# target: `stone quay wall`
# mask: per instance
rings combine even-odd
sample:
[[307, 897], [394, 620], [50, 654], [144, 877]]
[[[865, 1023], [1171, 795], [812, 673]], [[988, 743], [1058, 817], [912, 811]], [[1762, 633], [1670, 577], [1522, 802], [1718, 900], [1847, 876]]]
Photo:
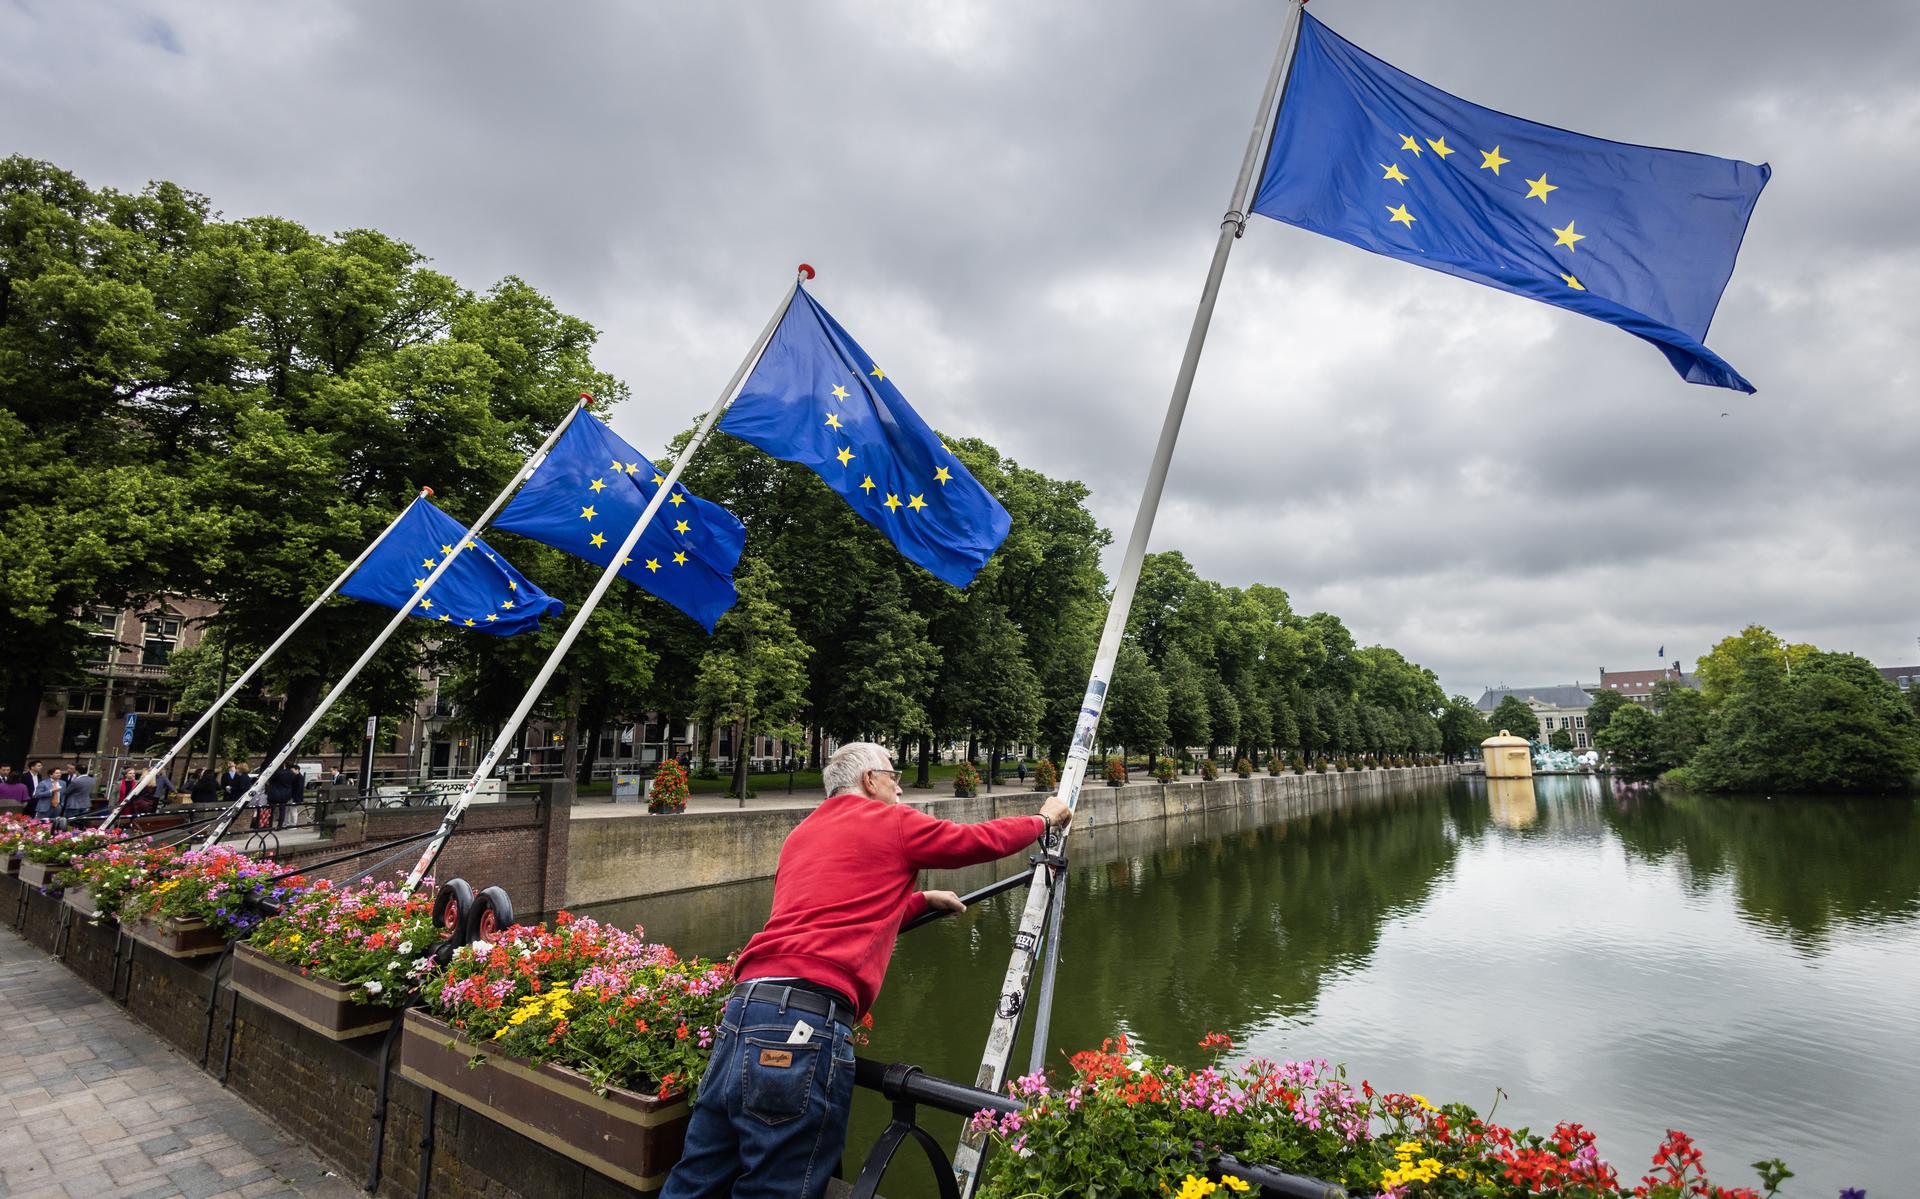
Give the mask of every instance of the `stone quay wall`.
[[[577, 822], [570, 835], [563, 904], [577, 906], [656, 895], [774, 876], [784, 838], [812, 809], [797, 808], [651, 816], [642, 813]], [[1340, 772], [1225, 777], [1214, 781], [1145, 782], [1115, 787], [1096, 782], [1082, 787], [1075, 820], [1083, 828], [1169, 818], [1199, 811], [1271, 805], [1277, 818], [1335, 807], [1385, 789], [1443, 782], [1458, 778], [1457, 765]], [[966, 823], [1038, 811], [1044, 794], [1005, 787], [968, 798], [905, 798], [901, 801], [945, 819]]]

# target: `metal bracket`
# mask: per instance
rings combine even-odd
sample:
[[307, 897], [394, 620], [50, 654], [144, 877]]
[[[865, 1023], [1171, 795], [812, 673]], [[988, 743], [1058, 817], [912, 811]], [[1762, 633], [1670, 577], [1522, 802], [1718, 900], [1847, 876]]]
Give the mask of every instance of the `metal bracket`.
[[1234, 236], [1236, 240], [1244, 236], [1246, 224], [1246, 215], [1238, 210], [1230, 210], [1223, 215], [1222, 227], [1229, 225], [1234, 226]]

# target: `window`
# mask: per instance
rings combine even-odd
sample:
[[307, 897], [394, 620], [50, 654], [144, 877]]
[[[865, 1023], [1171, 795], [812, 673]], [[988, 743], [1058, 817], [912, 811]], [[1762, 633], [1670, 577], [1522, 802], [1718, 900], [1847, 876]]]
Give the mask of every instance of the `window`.
[[143, 664], [152, 667], [166, 666], [178, 642], [181, 625], [179, 618], [157, 615], [144, 618]]
[[1584, 729], [1584, 716], [1576, 716], [1574, 719], [1574, 727], [1577, 729]]
[[1581, 748], [1586, 748], [1588, 745], [1588, 739], [1586, 733], [1582, 732], [1576, 735], [1577, 745]]
[[107, 665], [114, 646], [119, 617], [117, 612], [95, 609], [84, 622], [89, 628], [92, 639], [87, 660], [89, 665]]

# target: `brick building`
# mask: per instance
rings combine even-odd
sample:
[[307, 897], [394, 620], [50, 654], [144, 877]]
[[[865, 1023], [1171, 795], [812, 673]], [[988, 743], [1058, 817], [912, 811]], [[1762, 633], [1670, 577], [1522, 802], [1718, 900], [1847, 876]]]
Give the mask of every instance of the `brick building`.
[[1589, 688], [1595, 695], [1604, 690], [1615, 691], [1631, 701], [1651, 710], [1657, 710], [1654, 687], [1659, 683], [1666, 682], [1698, 690], [1700, 685], [1696, 675], [1682, 671], [1680, 662], [1675, 660], [1670, 667], [1652, 670], [1612, 671], [1600, 667], [1600, 683]]

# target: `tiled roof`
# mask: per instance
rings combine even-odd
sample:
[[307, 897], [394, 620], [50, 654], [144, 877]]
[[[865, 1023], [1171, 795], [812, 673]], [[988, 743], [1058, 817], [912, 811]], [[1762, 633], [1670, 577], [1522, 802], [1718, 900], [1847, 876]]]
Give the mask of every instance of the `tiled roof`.
[[1557, 709], [1585, 709], [1591, 705], [1592, 698], [1587, 691], [1576, 685], [1558, 685], [1541, 687], [1488, 689], [1474, 706], [1482, 712], [1491, 713], [1507, 695], [1514, 695]]

